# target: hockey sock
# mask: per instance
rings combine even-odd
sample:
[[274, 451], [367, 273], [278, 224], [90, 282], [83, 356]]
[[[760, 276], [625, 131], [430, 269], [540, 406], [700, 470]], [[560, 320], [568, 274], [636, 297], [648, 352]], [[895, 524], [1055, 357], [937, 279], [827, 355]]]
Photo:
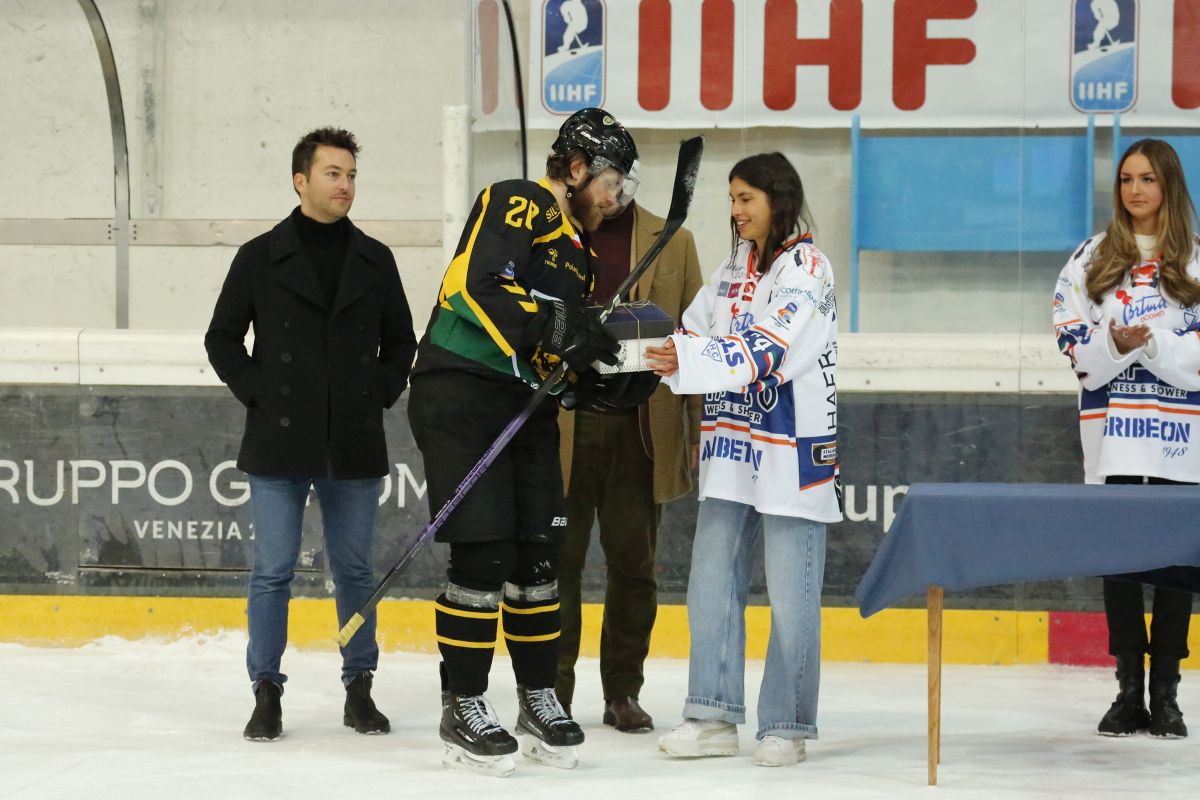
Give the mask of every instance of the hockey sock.
[[454, 694], [465, 696], [481, 695], [486, 691], [496, 640], [500, 593], [467, 589], [451, 584], [435, 602], [436, 638], [443, 662], [449, 690]]
[[504, 634], [518, 684], [529, 689], [553, 688], [556, 678], [558, 639], [560, 635], [560, 607], [556, 580], [547, 584], [525, 587], [506, 583], [502, 605]]

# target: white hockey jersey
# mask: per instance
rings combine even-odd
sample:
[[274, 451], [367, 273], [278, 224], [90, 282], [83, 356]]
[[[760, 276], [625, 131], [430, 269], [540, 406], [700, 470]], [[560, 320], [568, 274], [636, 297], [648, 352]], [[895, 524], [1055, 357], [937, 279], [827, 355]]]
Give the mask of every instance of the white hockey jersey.
[[[1084, 242], [1067, 262], [1058, 279], [1053, 302], [1054, 327], [1060, 350], [1069, 357], [1082, 385], [1079, 400], [1080, 429], [1086, 483], [1101, 483], [1110, 475], [1153, 476], [1182, 482], [1200, 482], [1200, 437], [1194, 449], [1189, 440], [1200, 433], [1200, 307], [1184, 308], [1160, 292], [1157, 258], [1133, 266], [1119, 288], [1106, 295], [1099, 307], [1088, 297], [1085, 282], [1093, 252], [1104, 236], [1103, 232]], [[1152, 345], [1119, 355], [1108, 327], [1111, 319], [1119, 325], [1146, 324], [1154, 330]], [[1191, 278], [1200, 279], [1200, 242], [1186, 269]]]
[[674, 335], [680, 370], [663, 381], [678, 394], [704, 394], [701, 440], [699, 495], [750, 504], [762, 513], [800, 517], [827, 523], [841, 521], [838, 480], [836, 368], [837, 354], [836, 311], [833, 274], [827, 258], [805, 238], [787, 243], [764, 276], [754, 269], [752, 245], [742, 241], [683, 314], [683, 333]]

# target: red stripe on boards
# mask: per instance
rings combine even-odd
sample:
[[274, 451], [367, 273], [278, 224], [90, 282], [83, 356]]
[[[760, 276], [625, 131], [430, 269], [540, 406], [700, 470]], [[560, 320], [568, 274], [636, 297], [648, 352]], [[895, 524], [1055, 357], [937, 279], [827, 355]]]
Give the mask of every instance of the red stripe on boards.
[[1069, 612], [1053, 611], [1048, 613], [1048, 662], [1054, 664], [1113, 667], [1114, 659], [1108, 653], [1108, 633], [1105, 615], [1101, 612]]

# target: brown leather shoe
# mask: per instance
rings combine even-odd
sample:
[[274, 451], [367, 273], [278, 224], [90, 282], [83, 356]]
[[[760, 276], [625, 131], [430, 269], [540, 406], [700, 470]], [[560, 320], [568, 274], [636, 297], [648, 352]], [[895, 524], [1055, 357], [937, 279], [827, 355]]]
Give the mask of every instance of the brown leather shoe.
[[615, 727], [618, 732], [642, 733], [653, 730], [653, 721], [651, 717], [639, 704], [637, 699], [629, 696], [623, 696], [606, 700], [603, 723]]

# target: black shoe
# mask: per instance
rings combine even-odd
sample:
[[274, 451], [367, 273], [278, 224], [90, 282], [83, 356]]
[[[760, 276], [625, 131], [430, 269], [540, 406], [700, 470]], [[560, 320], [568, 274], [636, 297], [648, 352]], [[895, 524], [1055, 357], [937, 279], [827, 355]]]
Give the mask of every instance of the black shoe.
[[281, 687], [269, 680], [261, 680], [255, 692], [256, 704], [252, 715], [243, 732], [244, 739], [252, 741], [274, 741], [280, 738], [282, 731], [280, 696], [282, 692]]
[[343, 722], [346, 727], [353, 727], [359, 734], [385, 734], [390, 732], [390, 723], [387, 717], [378, 710], [370, 695], [373, 678], [372, 674], [368, 672], [357, 675], [346, 688], [346, 697]]
[[602, 721], [606, 725], [614, 726], [617, 731], [635, 733], [653, 731], [653, 721], [651, 717], [640, 705], [637, 698], [629, 696], [621, 696], [606, 700]]
[[1164, 659], [1152, 658], [1149, 688], [1149, 700], [1150, 713], [1149, 732], [1151, 736], [1162, 738], [1185, 738], [1188, 734], [1182, 715], [1177, 703], [1177, 687], [1180, 680], [1178, 659]]
[[1107, 736], [1130, 736], [1150, 726], [1150, 713], [1145, 706], [1145, 676], [1144, 659], [1141, 654], [1117, 656], [1116, 676], [1119, 684], [1119, 691], [1115, 700], [1098, 725], [1098, 733]]
[[583, 730], [565, 711], [558, 701], [553, 688], [533, 689], [517, 686], [519, 705], [517, 730], [534, 736], [553, 748], [580, 745], [584, 740]]

